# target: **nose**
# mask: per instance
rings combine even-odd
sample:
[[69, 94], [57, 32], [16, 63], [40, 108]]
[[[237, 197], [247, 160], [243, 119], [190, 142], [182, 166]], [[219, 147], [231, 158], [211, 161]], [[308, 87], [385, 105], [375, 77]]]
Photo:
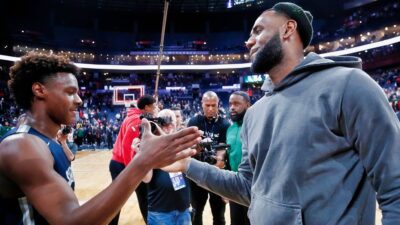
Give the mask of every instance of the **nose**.
[[79, 95], [76, 94], [75, 98], [74, 101], [75, 99], [75, 104], [77, 104], [79, 106], [83, 105], [82, 104], [82, 100], [79, 96]]
[[251, 37], [245, 42], [246, 49], [247, 48], [249, 51], [252, 47], [252, 45], [253, 47], [255, 43], [255, 39]]

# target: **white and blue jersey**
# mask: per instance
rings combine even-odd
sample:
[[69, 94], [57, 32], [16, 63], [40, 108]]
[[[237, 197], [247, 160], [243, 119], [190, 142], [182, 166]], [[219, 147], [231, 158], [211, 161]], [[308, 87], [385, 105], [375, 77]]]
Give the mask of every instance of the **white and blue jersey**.
[[[14, 190], [15, 193], [21, 193], [11, 197], [6, 195], [0, 191], [0, 224], [15, 225], [44, 225], [49, 224], [33, 207], [28, 201], [25, 195], [18, 190]], [[5, 138], [11, 135], [19, 133], [26, 133], [34, 135], [40, 138], [47, 144], [54, 159], [54, 170], [64, 178], [73, 190], [75, 184], [71, 168], [71, 164], [59, 143], [45, 136], [29, 126], [24, 125], [13, 129], [3, 136], [0, 142]], [[18, 189], [12, 181], [2, 176], [0, 171], [0, 183], [9, 185], [9, 189]], [[46, 196], [42, 197], [46, 199]]]

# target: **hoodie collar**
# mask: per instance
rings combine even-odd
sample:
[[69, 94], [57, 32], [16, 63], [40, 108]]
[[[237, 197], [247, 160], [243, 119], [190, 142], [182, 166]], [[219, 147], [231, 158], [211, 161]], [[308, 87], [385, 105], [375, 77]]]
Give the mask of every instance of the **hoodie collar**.
[[137, 115], [139, 115], [139, 117], [142, 113], [143, 112], [139, 109], [135, 108], [129, 108], [128, 112], [127, 113], [128, 116]]
[[360, 58], [351, 56], [342, 56], [322, 57], [315, 53], [311, 52], [306, 56], [300, 64], [293, 69], [282, 81], [275, 85], [272, 81], [268, 75], [261, 88], [261, 90], [265, 91], [267, 95], [275, 91], [279, 91], [284, 89], [294, 84], [315, 72], [318, 71], [337, 66], [340, 66], [353, 68], [357, 68], [361, 69], [362, 62]]

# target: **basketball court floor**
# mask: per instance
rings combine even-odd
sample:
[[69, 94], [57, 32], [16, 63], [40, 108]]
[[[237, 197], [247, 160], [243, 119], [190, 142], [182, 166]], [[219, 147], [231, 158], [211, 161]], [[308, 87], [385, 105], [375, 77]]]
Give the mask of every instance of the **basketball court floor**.
[[[72, 162], [72, 166], [76, 184], [76, 193], [80, 202], [83, 203], [98, 193], [110, 184], [111, 180], [108, 168], [108, 164], [111, 158], [111, 151], [79, 151], [77, 155], [76, 160]], [[120, 225], [145, 225], [141, 216], [135, 194], [133, 194], [126, 203], [122, 210], [120, 218]], [[212, 225], [212, 215], [210, 209], [207, 203], [203, 217], [204, 225]], [[227, 221], [226, 225], [230, 225], [229, 206], [228, 204], [225, 215]], [[379, 210], [377, 210], [376, 225], [381, 225], [380, 219], [381, 217]]]
[[[111, 158], [111, 151], [78, 151], [76, 158], [72, 163], [72, 167], [76, 184], [75, 193], [76, 193], [81, 204], [88, 200], [106, 187], [111, 183], [111, 179], [108, 168], [108, 165]], [[128, 200], [123, 208], [120, 216], [119, 225], [145, 225], [142, 218], [137, 201], [135, 192]], [[204, 225], [212, 225], [212, 216], [209, 205], [207, 204], [204, 212], [203, 219]], [[229, 205], [227, 205], [225, 216], [228, 225], [230, 224]]]

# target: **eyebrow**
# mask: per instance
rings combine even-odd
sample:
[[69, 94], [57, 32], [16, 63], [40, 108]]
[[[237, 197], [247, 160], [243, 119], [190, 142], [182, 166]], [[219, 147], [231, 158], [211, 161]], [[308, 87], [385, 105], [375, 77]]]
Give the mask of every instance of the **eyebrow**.
[[251, 30], [250, 35], [249, 33], [250, 37], [255, 31], [256, 30], [260, 27], [263, 27], [260, 25], [255, 25]]
[[68, 86], [64, 88], [68, 90], [79, 91], [79, 88], [75, 86]]

